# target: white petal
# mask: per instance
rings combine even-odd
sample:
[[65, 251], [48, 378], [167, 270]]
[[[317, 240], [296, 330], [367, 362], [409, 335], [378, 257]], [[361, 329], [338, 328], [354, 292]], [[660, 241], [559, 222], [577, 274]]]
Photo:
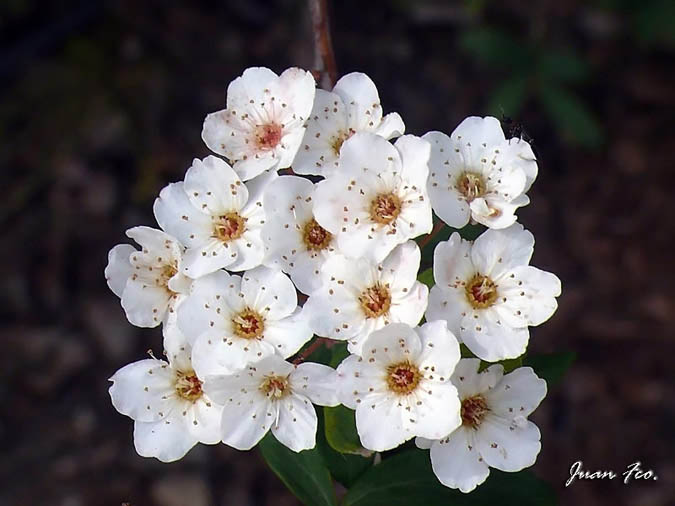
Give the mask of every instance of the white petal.
[[450, 382], [448, 377], [445, 382], [438, 381], [423, 380], [414, 393], [401, 400], [402, 404], [406, 405], [406, 411], [403, 416], [403, 423], [413, 434], [432, 439], [439, 439], [447, 435], [461, 425], [462, 421], [460, 414], [461, 407], [457, 389]]
[[311, 112], [315, 96], [316, 84], [311, 72], [294, 67], [286, 70], [279, 76], [279, 93], [289, 102], [290, 107], [286, 114], [286, 120], [290, 122], [293, 116], [296, 117], [295, 121], [300, 124], [304, 124]]
[[145, 284], [140, 278], [136, 280], [129, 279], [123, 293], [121, 301], [122, 306], [130, 323], [140, 327], [156, 327], [162, 322], [170, 299], [173, 295], [164, 287]]
[[221, 215], [231, 212], [236, 212], [243, 208], [248, 199], [248, 190], [232, 168], [223, 160], [214, 156], [208, 156], [202, 160], [195, 158], [191, 167], [186, 171], [184, 187], [186, 194], [194, 207], [213, 215]]
[[529, 339], [529, 332], [527, 328], [512, 328], [498, 318], [498, 314], [492, 309], [477, 310], [466, 315], [462, 321], [460, 331], [462, 342], [478, 357], [489, 362], [493, 362], [518, 357], [523, 354], [526, 350]]
[[243, 181], [248, 181], [260, 175], [264, 174], [268, 171], [278, 170], [279, 158], [271, 151], [265, 151], [263, 152], [258, 152], [252, 156], [246, 155], [246, 158], [236, 161], [232, 167], [236, 174]]
[[498, 291], [499, 297], [507, 300], [495, 306], [496, 312], [510, 325], [519, 327], [528, 325], [533, 326], [539, 325], [549, 319], [557, 309], [557, 302], [555, 298], [561, 294], [561, 284], [559, 278], [553, 274], [541, 270], [531, 266], [520, 266], [515, 268], [500, 279]]
[[323, 287], [327, 290], [334, 290], [332, 295], [324, 294], [320, 292], [311, 295], [303, 307], [303, 311], [308, 319], [310, 327], [314, 333], [320, 336], [343, 340], [350, 339], [359, 333], [365, 321], [365, 316], [356, 298], [347, 291], [343, 289]]
[[277, 440], [293, 451], [298, 452], [308, 449], [314, 448], [315, 444], [317, 427], [317, 416], [314, 408], [312, 404], [305, 396], [292, 394], [277, 401], [279, 412], [278, 422], [272, 425], [272, 431]]
[[295, 128], [283, 136], [276, 150], [278, 157], [278, 169], [288, 168], [292, 164], [299, 149], [305, 132], [305, 128]]
[[475, 274], [475, 270], [471, 257], [471, 243], [461, 238], [457, 232], [454, 232], [448, 241], [439, 242], [434, 251], [434, 263], [433, 268], [435, 284], [444, 290], [453, 289], [458, 289], [463, 291], [462, 283], [466, 282]]
[[306, 179], [296, 176], [287, 175], [278, 177], [272, 186], [266, 186], [263, 201], [265, 213], [269, 216], [268, 223], [272, 220], [284, 223], [303, 223], [312, 218], [312, 204], [306, 200], [311, 198], [314, 190], [314, 186], [312, 182]]
[[210, 216], [205, 213], [201, 212], [192, 205], [185, 192], [183, 182], [169, 184], [162, 189], [159, 196], [155, 201], [153, 209], [156, 220], [162, 229], [176, 238], [186, 247], [198, 246], [211, 236], [213, 229]]
[[457, 388], [459, 393], [460, 399], [465, 399], [480, 394], [484, 394], [497, 385], [503, 376], [503, 366], [500, 364], [495, 364], [490, 366], [479, 373], [480, 359], [474, 358], [466, 358], [460, 360], [454, 371], [452, 378], [452, 382]]
[[389, 365], [404, 361], [416, 362], [423, 350], [420, 338], [415, 331], [409, 325], [402, 323], [392, 323], [370, 334], [363, 344], [363, 350], [362, 355], [366, 360], [374, 359], [374, 363], [381, 367], [385, 368]]
[[137, 251], [134, 247], [128, 244], [118, 244], [109, 251], [108, 258], [108, 263], [105, 269], [104, 273], [108, 286], [114, 294], [121, 298], [128, 279], [132, 274], [132, 267], [129, 261], [130, 256]]
[[181, 259], [183, 247], [174, 237], [160, 230], [145, 226], [137, 226], [127, 230], [126, 235], [143, 247], [143, 251], [137, 253], [138, 257], [143, 257], [143, 263], [160, 266], [170, 264]]
[[156, 422], [136, 422], [134, 426], [134, 442], [137, 453], [144, 457], [154, 457], [163, 462], [172, 462], [180, 459], [197, 443], [197, 439], [188, 431], [180, 413], [172, 412], [169, 416]]
[[540, 437], [540, 432], [536, 425], [524, 419], [517, 421], [511, 421], [488, 413], [480, 424], [476, 438], [476, 444], [481, 455], [487, 464], [503, 471], [512, 472], [519, 471], [534, 464], [541, 448]]
[[299, 351], [302, 346], [312, 338], [313, 333], [309, 326], [307, 314], [303, 312], [302, 308], [298, 306], [294, 312], [289, 316], [279, 320], [266, 320], [263, 339], [273, 347], [279, 355], [285, 358], [289, 357]]
[[146, 422], [153, 422], [161, 419], [168, 414], [174, 401], [175, 391], [173, 387], [173, 371], [168, 367], [166, 362], [153, 359], [146, 359], [129, 364], [118, 370], [110, 379], [113, 383], [109, 389], [112, 403], [117, 411], [135, 420]]
[[454, 140], [457, 140], [462, 147], [463, 152], [470, 152], [472, 156], [472, 160], [467, 160], [467, 166], [477, 162], [480, 157], [486, 152], [505, 141], [505, 137], [499, 120], [493, 117], [487, 117], [483, 118], [474, 116], [465, 118], [452, 133], [450, 137]]
[[335, 406], [339, 404], [336, 385], [338, 379], [335, 369], [322, 364], [308, 362], [304, 362], [297, 366], [295, 370], [290, 376], [291, 386], [296, 392], [308, 398], [315, 404], [323, 406]]
[[259, 361], [274, 354], [274, 347], [264, 340], [239, 338], [229, 335], [224, 335], [222, 331], [214, 330], [208, 330], [197, 338], [194, 344], [192, 354], [192, 362], [195, 371], [200, 378], [204, 378], [209, 375], [215, 375], [232, 374], [242, 369], [248, 364]]
[[447, 327], [445, 320], [429, 321], [417, 329], [417, 333], [420, 337], [422, 346], [422, 351], [418, 358], [418, 365], [427, 378], [442, 381], [449, 379], [460, 359], [460, 349], [457, 340], [451, 331]]
[[431, 289], [428, 300], [428, 304], [425, 315], [427, 321], [440, 320], [445, 320], [449, 329], [459, 340], [461, 336], [460, 331], [463, 315], [471, 311], [471, 307], [467, 300], [466, 295], [463, 288], [443, 290], [439, 285], [435, 285]]
[[418, 448], [423, 450], [427, 450], [431, 448], [435, 440], [431, 440], [426, 438], [420, 437], [416, 437], [415, 440], [415, 444]]
[[359, 404], [356, 410], [356, 425], [360, 440], [364, 448], [375, 451], [384, 451], [393, 449], [416, 435], [405, 429], [402, 422], [403, 412], [395, 396], [383, 395], [371, 395], [363, 403]]
[[339, 94], [346, 106], [347, 118], [348, 125], [356, 131], [371, 129], [380, 123], [382, 115], [382, 111], [378, 92], [374, 83], [366, 74], [354, 72], [341, 77], [333, 88], [333, 93]]
[[516, 224], [506, 229], [500, 230], [488, 230], [476, 239], [471, 250], [471, 258], [477, 271], [483, 275], [491, 277], [493, 280], [515, 267], [528, 264], [532, 255], [534, 246], [534, 236], [520, 224]]
[[513, 138], [506, 141], [499, 147], [501, 155], [498, 163], [523, 170], [526, 176], [527, 180], [524, 190], [524, 192], [528, 191], [537, 176], [538, 171], [538, 167], [536, 162], [536, 158], [529, 143], [519, 138]]
[[252, 270], [247, 271], [242, 275], [241, 291], [247, 306], [257, 311], [267, 319], [276, 320], [286, 317], [294, 311], [297, 305], [297, 293], [290, 279], [279, 270], [260, 266]]
[[497, 197], [491, 200], [487, 197], [483, 198], [476, 198], [470, 203], [471, 215], [475, 221], [492, 229], [504, 229], [513, 225], [517, 219], [516, 215], [514, 214], [517, 207], [505, 202], [501, 198]]
[[430, 453], [433, 471], [441, 483], [448, 487], [458, 489], [465, 493], [470, 492], [486, 480], [489, 474], [489, 467], [482, 459], [475, 444], [472, 430], [464, 427], [460, 427], [446, 439], [435, 442], [431, 448]]
[[337, 377], [337, 393], [340, 402], [350, 409], [355, 409], [367, 398], [372, 394], [370, 390], [372, 387], [374, 394], [385, 394], [387, 390], [385, 376], [380, 368], [376, 366], [356, 355], [350, 355], [341, 362], [336, 371]]
[[412, 135], [405, 135], [398, 138], [394, 145], [400, 154], [402, 163], [402, 170], [401, 175], [407, 181], [421, 189], [425, 189], [429, 173], [429, 163], [431, 147], [430, 143], [422, 138]]
[[340, 155], [341, 170], [356, 174], [366, 168], [375, 174], [388, 173], [400, 173], [402, 166], [400, 154], [394, 146], [383, 138], [374, 134], [365, 132], [358, 132], [343, 143]]
[[404, 122], [399, 114], [394, 112], [395, 113], [390, 113], [384, 116], [380, 124], [373, 132], [387, 139], [390, 139], [404, 134], [405, 128]]
[[399, 296], [401, 292], [394, 296], [393, 294], [391, 305], [389, 312], [389, 318], [391, 322], [398, 322], [405, 323], [411, 326], [415, 326], [419, 323], [427, 308], [429, 292], [427, 286], [419, 282], [415, 282], [410, 289], [406, 291], [404, 296]]
[[381, 282], [389, 284], [392, 290], [411, 289], [417, 278], [421, 257], [420, 249], [414, 241], [407, 241], [395, 248], [382, 263], [382, 270], [380, 276]]
[[190, 248], [184, 253], [182, 265], [183, 273], [193, 279], [196, 279], [211, 273], [219, 269], [230, 266], [240, 255], [235, 241], [230, 241], [226, 243], [215, 238], [211, 238], [204, 242], [201, 246]]
[[232, 262], [227, 265], [227, 269], [234, 272], [238, 272], [252, 269], [261, 265], [265, 255], [265, 249], [261, 234], [261, 227], [254, 230], [249, 230], [239, 239], [230, 242], [230, 249], [229, 254]]
[[527, 417], [531, 414], [545, 397], [547, 392], [547, 386], [545, 381], [537, 376], [530, 367], [521, 367], [502, 377], [501, 381], [492, 389], [486, 393], [486, 400], [492, 413], [505, 418], [512, 419], [517, 416]]
[[200, 442], [206, 444], [215, 444], [221, 441], [221, 420], [223, 407], [213, 402], [208, 397], [204, 396], [195, 402], [186, 401], [183, 411], [179, 410], [185, 421], [187, 430]]

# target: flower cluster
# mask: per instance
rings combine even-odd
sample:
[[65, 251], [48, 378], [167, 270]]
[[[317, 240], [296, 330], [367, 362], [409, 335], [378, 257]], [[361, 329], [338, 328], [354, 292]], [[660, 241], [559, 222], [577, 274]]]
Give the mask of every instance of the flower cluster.
[[[378, 452], [390, 450], [414, 438], [418, 447], [430, 449], [433, 470], [443, 484], [468, 492], [486, 479], [490, 467], [513, 472], [533, 464], [540, 449], [540, 431], [527, 417], [546, 395], [546, 383], [527, 366], [505, 373], [502, 364], [481, 364], [520, 357], [528, 347], [529, 327], [541, 324], [553, 314], [561, 287], [557, 277], [529, 265], [534, 245], [533, 235], [516, 222], [515, 210], [529, 202], [526, 193], [537, 175], [537, 164], [529, 144], [520, 138], [506, 139], [496, 118], [467, 117], [451, 134], [404, 135], [404, 123], [397, 113], [384, 115], [376, 87], [366, 75], [357, 72], [342, 77], [331, 91], [317, 89], [311, 73], [293, 67], [279, 75], [266, 68], [250, 68], [228, 86], [226, 108], [206, 116], [201, 138], [216, 155], [194, 160], [182, 181], [164, 187], [153, 205], [159, 229], [141, 226], [126, 231], [141, 249], [123, 243], [111, 249], [105, 274], [109, 287], [118, 297], [130, 323], [143, 328], [162, 325], [166, 360], [151, 357], [125, 366], [111, 377], [110, 395], [115, 409], [135, 420], [134, 441], [137, 453], [167, 462], [182, 458], [196, 443], [223, 443], [243, 451], [254, 447], [270, 430], [277, 440], [295, 452], [315, 447], [318, 416], [314, 407], [343, 405], [355, 411], [356, 426], [363, 448]], [[455, 232], [433, 251], [433, 289], [418, 281], [422, 253], [415, 240], [433, 231], [433, 213], [454, 229], [478, 223], [488, 228], [473, 243]], [[336, 346], [345, 341], [349, 354], [336, 369], [306, 360], [300, 350], [310, 342]], [[469, 350], [472, 358], [461, 358], [460, 342]]]

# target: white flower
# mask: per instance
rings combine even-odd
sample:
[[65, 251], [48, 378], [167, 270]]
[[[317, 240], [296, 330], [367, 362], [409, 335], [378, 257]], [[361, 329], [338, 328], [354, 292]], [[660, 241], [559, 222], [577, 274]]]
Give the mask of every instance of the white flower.
[[121, 413], [134, 419], [134, 444], [139, 456], [154, 457], [166, 463], [182, 458], [196, 443], [215, 444], [220, 441], [220, 421], [222, 406], [212, 402], [202, 389], [202, 378], [196, 375], [190, 362], [190, 345], [177, 339], [164, 339], [169, 362], [152, 358], [132, 363], [118, 370], [110, 379], [113, 383], [109, 390], [113, 406]]
[[400, 137], [394, 146], [383, 138], [371, 133], [358, 133], [343, 143], [340, 156], [340, 171], [317, 184], [314, 213], [319, 224], [337, 237], [339, 249], [345, 254], [354, 258], [366, 257], [376, 262], [382, 261], [395, 246], [432, 230], [432, 213], [426, 187], [430, 146], [425, 140], [409, 135]]
[[265, 173], [244, 184], [226, 162], [214, 156], [209, 156], [203, 160], [195, 159], [186, 174], [184, 182], [170, 184], [162, 190], [154, 205], [154, 214], [161, 227], [179, 239], [187, 248], [183, 258], [183, 273], [192, 278], [196, 278], [225, 267], [234, 272], [253, 268], [261, 264], [264, 256], [264, 247], [261, 237], [261, 232], [265, 219], [262, 200], [265, 187], [278, 176], [274, 173]]
[[279, 76], [266, 67], [247, 68], [242, 75], [230, 83], [227, 92], [227, 108], [210, 114], [205, 119], [202, 134], [203, 140], [211, 150], [228, 158], [242, 180], [248, 180], [269, 169], [282, 169], [290, 166], [299, 147], [305, 131], [305, 123], [310, 114], [315, 94], [315, 82], [310, 72], [295, 68], [288, 69]]
[[539, 379], [530, 367], [521, 367], [504, 376], [502, 365], [496, 364], [478, 374], [480, 359], [461, 359], [451, 379], [457, 387], [461, 401], [462, 425], [447, 436], [433, 441], [421, 437], [416, 440], [417, 446], [424, 449], [429, 448], [433, 471], [441, 482], [448, 487], [457, 488], [466, 493], [471, 491], [489, 476], [489, 466], [509, 473], [519, 471], [534, 464], [541, 447], [539, 429], [526, 418], [533, 412], [546, 395], [547, 391], [546, 381]]
[[324, 406], [334, 406], [338, 404], [335, 389], [335, 371], [328, 366], [306, 362], [296, 366], [285, 361], [278, 356], [271, 356], [232, 375], [209, 376], [204, 386], [206, 392], [213, 399], [224, 404], [221, 423], [222, 442], [239, 450], [248, 450], [257, 444], [270, 429], [279, 442], [296, 452], [314, 448], [317, 426], [317, 416], [312, 403]]
[[345, 406], [356, 410], [356, 426], [362, 444], [365, 448], [376, 451], [390, 450], [415, 436], [439, 439], [461, 425], [460, 406], [457, 390], [449, 380], [460, 357], [459, 344], [443, 321], [434, 321], [414, 329], [405, 324], [391, 324], [371, 334], [364, 344], [362, 356], [352, 355], [346, 358], [337, 369], [339, 381], [339, 399]]
[[383, 117], [378, 91], [372, 80], [366, 74], [355, 72], [343, 76], [335, 85], [332, 92], [317, 89], [314, 104], [303, 140], [292, 166], [297, 174], [308, 174], [328, 176], [335, 172], [339, 164], [338, 159], [343, 142], [357, 132], [371, 132], [388, 139], [402, 135], [406, 127], [398, 113], [391, 113]]
[[426, 315], [427, 319], [444, 319], [448, 321], [448, 326], [478, 358], [492, 362], [520, 356], [525, 352], [529, 338], [528, 326], [536, 326], [550, 318], [557, 308], [556, 298], [561, 292], [561, 282], [555, 275], [528, 265], [533, 252], [534, 237], [520, 225], [516, 224], [504, 230], [487, 230], [473, 244], [460, 238], [459, 233], [453, 233], [449, 240], [438, 245], [434, 253], [434, 277], [436, 284], [431, 291]]
[[418, 324], [427, 306], [428, 288], [416, 280], [420, 262], [420, 249], [412, 240], [394, 248], [390, 255], [380, 264], [374, 264], [365, 259], [349, 259], [341, 255], [337, 255], [327, 260], [322, 269], [323, 286], [311, 295], [305, 304], [304, 311], [308, 316], [312, 330], [318, 335], [341, 340], [349, 340], [349, 352], [360, 354], [365, 339], [370, 333], [390, 323], [401, 322], [413, 326]]
[[195, 369], [202, 377], [211, 374], [229, 374], [275, 353], [285, 358], [294, 354], [312, 337], [312, 333], [301, 310], [297, 305], [297, 295], [293, 284], [281, 271], [261, 266], [253, 270], [245, 272], [242, 277], [219, 271], [194, 281], [191, 294], [178, 309], [178, 324], [193, 346], [193, 361]]
[[128, 244], [118, 244], [109, 252], [107, 265], [104, 273], [109, 287], [121, 300], [121, 304], [130, 323], [140, 327], [155, 327], [164, 322], [166, 328], [171, 323], [169, 317], [184, 296], [189, 291], [191, 280], [183, 275], [181, 271], [183, 247], [175, 238], [159, 230], [143, 226], [128, 229], [126, 234], [141, 246], [141, 252]]
[[313, 212], [314, 202], [314, 185], [308, 180], [294, 176], [282, 176], [265, 192], [264, 207], [267, 219], [262, 234], [267, 252], [266, 265], [279, 268], [288, 274], [301, 292], [309, 294], [321, 286], [320, 270], [326, 259], [335, 254], [335, 240], [332, 234], [319, 225], [314, 218]]
[[471, 219], [488, 227], [499, 229], [512, 225], [516, 220], [515, 212], [517, 208], [529, 204], [529, 199], [525, 194], [535, 179], [538, 171], [536, 159], [529, 144], [518, 137], [506, 140], [499, 121], [493, 117], [468, 117], [454, 130], [450, 137], [440, 132], [429, 132], [423, 136], [432, 146], [429, 164], [430, 172], [428, 187], [433, 209], [440, 218], [452, 227], [461, 228]]

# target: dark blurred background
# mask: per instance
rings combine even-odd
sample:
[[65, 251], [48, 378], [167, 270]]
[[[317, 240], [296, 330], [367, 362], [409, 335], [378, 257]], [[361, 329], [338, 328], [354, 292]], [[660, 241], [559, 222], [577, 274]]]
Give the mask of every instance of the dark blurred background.
[[[0, 163], [2, 173], [0, 273], [0, 505], [187, 505], [290, 505], [296, 503], [255, 452], [241, 453], [223, 446], [194, 448], [185, 459], [170, 466], [136, 456], [132, 445], [132, 421], [116, 412], [109, 403], [107, 378], [119, 367], [144, 357], [145, 349], [161, 349], [161, 331], [132, 328], [102, 277], [109, 248], [125, 240], [124, 230], [138, 224], [154, 225], [151, 202], [166, 183], [180, 180], [193, 158], [209, 154], [199, 137], [205, 114], [224, 107], [226, 85], [248, 66], [265, 65], [279, 72], [292, 65], [312, 68], [312, 35], [304, 0], [238, 0], [214, 2], [4, 0], [0, 5]], [[333, 37], [340, 74], [358, 70], [368, 73], [379, 86], [384, 110], [401, 112], [409, 134], [438, 129], [449, 133], [467, 115], [505, 114], [523, 123], [539, 154], [540, 175], [519, 218], [538, 238], [533, 264], [558, 274], [564, 283], [559, 309], [549, 323], [533, 330], [530, 352], [577, 350], [579, 359], [532, 417], [542, 430], [543, 449], [533, 471], [560, 491], [561, 504], [675, 505], [675, 409], [673, 357], [675, 353], [673, 242], [675, 155], [675, 4], [672, 0], [518, 1], [344, 1], [332, 4]], [[660, 480], [624, 485], [618, 480], [581, 482], [564, 489], [570, 464], [583, 459], [585, 468], [621, 471], [636, 459], [657, 473]]]

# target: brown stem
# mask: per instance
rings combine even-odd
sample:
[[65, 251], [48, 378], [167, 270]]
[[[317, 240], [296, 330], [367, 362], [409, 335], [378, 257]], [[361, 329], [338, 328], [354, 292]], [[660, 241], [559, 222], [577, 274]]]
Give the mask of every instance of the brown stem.
[[317, 337], [315, 342], [314, 342], [297, 356], [293, 361], [293, 364], [298, 364], [305, 361], [309, 356], [321, 346], [325, 344], [326, 348], [330, 349], [333, 344], [331, 340], [325, 338]]
[[433, 238], [445, 225], [445, 223], [441, 221], [437, 222], [430, 234], [429, 234], [420, 241], [419, 246], [420, 250], [424, 248]]
[[319, 75], [319, 83], [323, 89], [331, 90], [336, 82], [337, 76], [337, 70], [335, 57], [330, 36], [327, 4], [327, 0], [308, 0], [309, 7], [311, 15], [314, 38], [315, 54], [315, 68]]

